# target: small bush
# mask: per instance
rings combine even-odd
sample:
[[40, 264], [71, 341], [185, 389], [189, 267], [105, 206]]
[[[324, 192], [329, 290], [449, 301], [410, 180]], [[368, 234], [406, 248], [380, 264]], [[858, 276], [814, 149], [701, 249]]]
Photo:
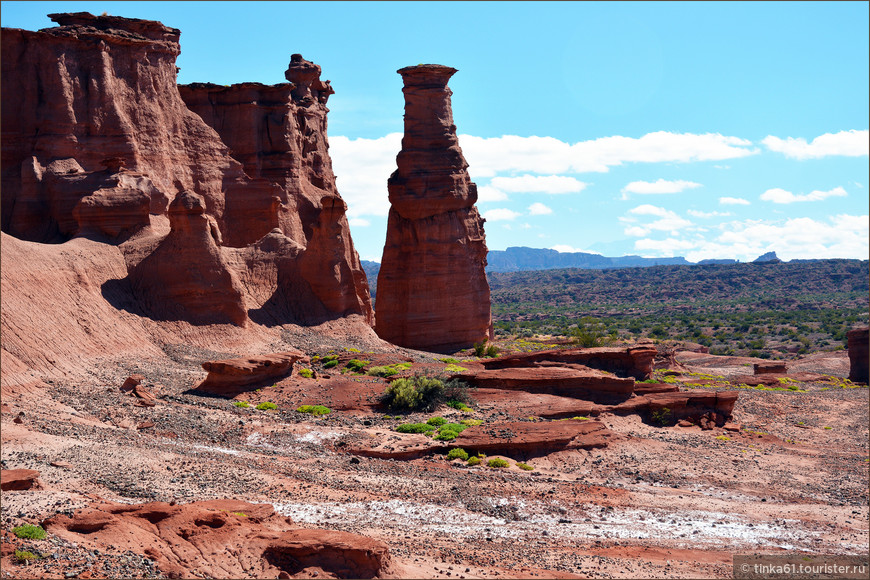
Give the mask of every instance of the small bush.
[[354, 372], [362, 373], [364, 369], [371, 361], [364, 361], [357, 359], [352, 359], [344, 366], [348, 370]]
[[465, 413], [473, 412], [473, 409], [462, 402], [454, 400], [449, 400], [451, 401], [447, 401], [446, 405], [453, 408], [461, 411]]
[[506, 460], [499, 458], [494, 458], [487, 461], [487, 466], [491, 468], [505, 468], [509, 466], [509, 464]]
[[467, 465], [471, 466], [475, 466], [480, 464], [481, 463], [481, 459], [477, 456], [473, 456], [468, 459], [467, 464]]
[[491, 344], [486, 347], [485, 351], [485, 355], [490, 358], [494, 358], [498, 356], [500, 351], [499, 350], [494, 344]]
[[40, 540], [45, 539], [46, 535], [45, 531], [41, 526], [29, 524], [24, 524], [24, 525], [12, 528], [12, 531], [17, 538]]
[[302, 405], [295, 410], [298, 412], [311, 414], [317, 416], [325, 415], [331, 413], [331, 409], [325, 406], [319, 405]]
[[483, 424], [483, 421], [479, 419], [466, 419], [461, 421], [461, 424], [467, 426], [475, 426]]
[[650, 415], [650, 419], [655, 425], [664, 426], [671, 424], [673, 421], [672, 415], [670, 409], [666, 407], [661, 408], [663, 409], [653, 411]]
[[482, 341], [477, 343], [474, 343], [473, 348], [474, 352], [474, 356], [479, 357], [483, 357], [485, 353], [486, 347], [486, 341]]
[[534, 470], [534, 467], [530, 465], [523, 462], [517, 462], [516, 465], [521, 469], [525, 471], [530, 471]]
[[234, 406], [242, 408], [250, 408], [250, 403], [246, 401], [237, 401], [233, 402]]
[[427, 420], [427, 424], [432, 426], [439, 427], [448, 423], [448, 421], [442, 417], [438, 416], [437, 417], [433, 417]]
[[440, 380], [428, 377], [416, 376], [417, 377], [395, 379], [388, 387], [380, 400], [393, 410], [416, 410], [431, 411], [443, 399], [444, 385]]
[[256, 408], [258, 410], [275, 410], [278, 408], [277, 404], [276, 404], [272, 402], [266, 401], [257, 405]]
[[444, 368], [444, 372], [448, 373], [453, 374], [464, 372], [468, 370], [467, 368], [463, 367], [454, 364], [450, 364]]
[[437, 435], [433, 438], [436, 440], [443, 441], [450, 441], [456, 439], [457, 433], [453, 431], [442, 431], [444, 432], [439, 431]]
[[462, 448], [454, 448], [449, 451], [447, 455], [447, 460], [460, 459], [464, 461], [467, 461], [469, 457], [468, 453]]
[[339, 363], [340, 362], [336, 359], [330, 359], [332, 360], [328, 360], [323, 364], [323, 368], [326, 369], [332, 368], [336, 367]]
[[438, 360], [445, 363], [452, 364], [458, 364], [460, 361], [454, 358], [450, 357], [446, 358], [441, 358], [436, 360]]
[[391, 366], [375, 366], [367, 369], [366, 374], [370, 376], [377, 376], [385, 378], [398, 374], [398, 370]]
[[313, 377], [313, 372], [311, 369], [303, 368], [304, 369], [300, 369], [299, 373], [302, 377], [306, 378], [310, 378], [309, 379]]
[[39, 560], [39, 556], [38, 556], [32, 552], [28, 551], [19, 550], [15, 550], [14, 555], [15, 560], [20, 563], [24, 563], [35, 560]]
[[399, 425], [395, 427], [395, 431], [402, 433], [429, 433], [435, 431], [435, 427], [432, 426], [425, 423], [405, 423]]

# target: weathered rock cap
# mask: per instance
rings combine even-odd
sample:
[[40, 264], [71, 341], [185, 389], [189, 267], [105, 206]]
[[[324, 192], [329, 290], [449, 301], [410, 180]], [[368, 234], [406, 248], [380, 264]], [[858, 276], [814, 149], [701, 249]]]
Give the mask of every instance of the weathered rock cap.
[[72, 27], [85, 28], [77, 33], [93, 31], [104, 32], [115, 36], [126, 37], [132, 40], [149, 40], [178, 42], [180, 37], [180, 30], [165, 26], [161, 22], [141, 19], [104, 15], [106, 16], [96, 16], [88, 12], [77, 12], [73, 13], [57, 13], [49, 14], [48, 17], [62, 27]]
[[38, 479], [39, 471], [28, 469], [13, 469], [9, 470], [4, 470], [0, 471], [0, 490], [5, 491], [20, 491], [32, 489], [39, 489], [41, 485]]
[[452, 67], [436, 64], [417, 64], [419, 65], [404, 67], [396, 71], [402, 76], [406, 85], [413, 84], [428, 84], [436, 80], [441, 81], [445, 84], [453, 74], [459, 71]]

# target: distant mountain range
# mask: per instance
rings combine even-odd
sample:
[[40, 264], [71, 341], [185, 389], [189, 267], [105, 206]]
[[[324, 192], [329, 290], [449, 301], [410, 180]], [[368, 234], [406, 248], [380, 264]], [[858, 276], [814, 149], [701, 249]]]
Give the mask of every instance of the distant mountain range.
[[[580, 252], [566, 253], [554, 250], [523, 247], [509, 247], [503, 251], [492, 250], [488, 252], [486, 273], [549, 270], [567, 268], [594, 269], [608, 269], [670, 265], [728, 265], [740, 263], [734, 259], [715, 259], [703, 260], [696, 263], [690, 262], [683, 257], [661, 258], [646, 258], [639, 256], [608, 257], [597, 254]], [[378, 262], [362, 260], [362, 265], [368, 279], [373, 296], [376, 292], [377, 275], [380, 267]], [[779, 261], [775, 252], [768, 252], [753, 261], [757, 263]]]

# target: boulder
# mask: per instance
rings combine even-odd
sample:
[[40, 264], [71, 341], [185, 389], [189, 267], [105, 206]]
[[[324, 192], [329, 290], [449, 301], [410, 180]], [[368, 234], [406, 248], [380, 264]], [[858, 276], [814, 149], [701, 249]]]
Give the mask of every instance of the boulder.
[[43, 522], [43, 527], [52, 534], [90, 549], [129, 551], [152, 559], [162, 573], [171, 578], [187, 578], [193, 569], [203, 576], [219, 578], [262, 578], [293, 577], [303, 572], [327, 578], [374, 578], [388, 575], [390, 561], [388, 547], [381, 542], [359, 535], [340, 531], [296, 528], [289, 519], [279, 516], [270, 504], [254, 504], [237, 500], [211, 500], [175, 505], [162, 502], [139, 504], [100, 503], [69, 515], [57, 515]]
[[783, 361], [774, 361], [770, 362], [753, 363], [754, 375], [771, 374], [787, 374], [787, 363]]
[[614, 434], [601, 422], [596, 420], [569, 420], [534, 422], [514, 422], [490, 424], [469, 427], [463, 431], [451, 442], [450, 447], [458, 447], [472, 453], [502, 454], [513, 458], [542, 456], [555, 451], [570, 449], [588, 449], [605, 447]]
[[401, 346], [443, 352], [452, 352], [492, 337], [490, 292], [485, 273], [487, 249], [482, 219], [475, 206], [477, 190], [467, 171], [468, 165], [459, 146], [453, 119], [448, 81], [457, 69], [439, 65], [420, 65], [399, 69], [404, 82], [405, 110], [402, 148], [397, 157], [397, 169], [388, 180], [390, 207], [385, 245], [377, 281], [378, 295], [375, 329], [381, 338]]
[[0, 471], [0, 490], [5, 491], [14, 491], [35, 489], [39, 489], [41, 485], [38, 479], [39, 471], [28, 469], [4, 469]]
[[870, 334], [870, 330], [867, 327], [850, 330], [847, 334], [848, 351], [850, 363], [850, 368], [849, 379], [854, 382], [868, 383], [870, 371], [870, 355], [868, 355], [868, 334]]
[[208, 376], [194, 390], [200, 392], [231, 397], [238, 394], [281, 379], [291, 374], [293, 365], [297, 361], [309, 362], [309, 358], [300, 351], [284, 351], [284, 352], [240, 358], [210, 361], [202, 363], [202, 368], [208, 372]]
[[494, 369], [524, 367], [537, 367], [549, 365], [577, 364], [599, 370], [613, 373], [620, 377], [632, 377], [637, 380], [646, 380], [652, 375], [653, 363], [657, 353], [655, 347], [638, 346], [624, 348], [604, 347], [546, 350], [507, 356], [481, 361], [486, 369]]

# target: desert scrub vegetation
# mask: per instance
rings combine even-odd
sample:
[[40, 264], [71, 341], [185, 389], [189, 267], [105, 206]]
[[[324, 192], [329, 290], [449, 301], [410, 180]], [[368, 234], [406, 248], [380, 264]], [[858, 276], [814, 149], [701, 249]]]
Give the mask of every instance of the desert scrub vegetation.
[[534, 467], [526, 463], [522, 462], [517, 462], [516, 465], [522, 470], [526, 471], [530, 471], [534, 470]]
[[316, 416], [326, 415], [332, 412], [331, 408], [321, 405], [302, 405], [296, 409], [297, 412], [309, 414]]
[[245, 408], [250, 408], [250, 403], [246, 401], [237, 401], [233, 402], [234, 407]]
[[475, 426], [483, 424], [483, 420], [477, 419], [467, 419], [460, 421], [461, 424], [467, 426]]
[[663, 408], [651, 411], [650, 416], [650, 421], [654, 424], [660, 426], [667, 426], [673, 424], [673, 417], [671, 411], [668, 407], [661, 407]]
[[456, 379], [445, 382], [437, 378], [419, 375], [414, 377], [404, 378], [399, 378], [390, 383], [381, 397], [381, 403], [393, 410], [408, 411], [432, 411], [438, 404], [448, 401], [456, 401], [463, 404], [471, 402], [467, 384]]
[[407, 362], [399, 363], [391, 365], [369, 367], [366, 371], [366, 374], [372, 376], [377, 376], [385, 378], [395, 375], [404, 370], [410, 369], [413, 363]]
[[361, 373], [364, 372], [364, 368], [372, 362], [370, 361], [365, 361], [358, 359], [351, 359], [346, 363], [345, 368], [346, 371], [357, 373]]
[[462, 448], [454, 448], [449, 451], [447, 455], [447, 459], [450, 460], [459, 459], [463, 461], [468, 461], [469, 457], [468, 453]]
[[26, 539], [41, 540], [46, 538], [46, 532], [40, 525], [25, 524], [13, 528], [12, 531], [15, 536], [19, 538]]
[[269, 401], [265, 401], [258, 404], [255, 408], [258, 410], [277, 410], [278, 407], [277, 404]]
[[475, 466], [480, 464], [482, 461], [481, 457], [475, 456], [471, 456], [467, 461], [467, 465], [471, 466]]
[[454, 439], [468, 426], [455, 423], [447, 423], [440, 426], [437, 434], [434, 438], [441, 441], [449, 441]]
[[437, 417], [432, 417], [426, 421], [427, 424], [432, 426], [439, 427], [449, 422], [441, 416], [435, 416]]
[[458, 410], [464, 413], [469, 413], [473, 412], [473, 409], [461, 401], [451, 400], [446, 402], [446, 405], [453, 408]]
[[487, 467], [492, 468], [505, 468], [509, 467], [509, 462], [501, 458], [492, 458], [487, 461]]
[[324, 369], [334, 368], [339, 364], [338, 355], [332, 354], [323, 357], [323, 363], [322, 365]]
[[497, 346], [487, 341], [481, 341], [473, 345], [474, 356], [481, 358], [483, 357], [494, 358], [498, 356], [499, 350]]
[[313, 372], [311, 369], [303, 368], [299, 370], [299, 375], [305, 378], [309, 379], [313, 377]]
[[37, 555], [30, 551], [22, 550], [15, 550], [14, 554], [14, 558], [16, 562], [21, 563], [28, 563], [40, 559], [40, 556]]
[[402, 433], [406, 433], [425, 434], [429, 435], [435, 432], [437, 428], [426, 423], [404, 423], [395, 427], [395, 431]]

